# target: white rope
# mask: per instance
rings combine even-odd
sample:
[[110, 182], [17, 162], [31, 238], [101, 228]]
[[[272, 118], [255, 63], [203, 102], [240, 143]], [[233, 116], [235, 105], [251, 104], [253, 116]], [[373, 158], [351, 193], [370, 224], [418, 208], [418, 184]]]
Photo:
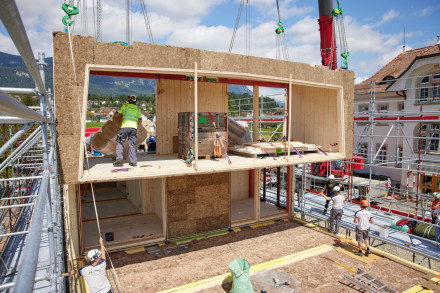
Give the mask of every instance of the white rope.
[[[100, 237], [102, 237], [97, 209], [93, 184], [90, 182], [94, 207], [94, 208], [96, 219], [97, 226]], [[76, 76], [74, 58], [73, 51], [73, 47], [69, 29], [68, 27], [68, 32], [70, 48], [71, 52], [72, 61], [75, 83], [76, 81]], [[121, 286], [109, 254], [104, 245], [104, 248], [107, 254], [110, 263], [112, 268], [112, 272], [116, 278], [117, 282], [118, 283], [116, 285], [119, 293], [119, 287], [123, 287]], [[86, 162], [88, 170], [90, 169], [90, 166], [87, 154], [87, 148], [84, 140], [83, 145], [85, 153], [86, 161]], [[77, 100], [78, 110], [80, 121], [84, 121], [82, 119], [82, 114], [81, 112], [79, 96], [77, 94]], [[89, 171], [88, 174], [90, 181], [91, 181], [92, 177]]]

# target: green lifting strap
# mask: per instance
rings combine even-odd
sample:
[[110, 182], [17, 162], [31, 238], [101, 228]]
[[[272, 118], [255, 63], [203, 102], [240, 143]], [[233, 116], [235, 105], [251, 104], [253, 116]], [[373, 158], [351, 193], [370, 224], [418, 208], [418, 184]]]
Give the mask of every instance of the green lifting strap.
[[120, 44], [128, 46], [129, 44], [125, 42], [121, 41], [115, 41], [111, 43], [116, 44]]
[[280, 21], [276, 24], [278, 24], [278, 26], [275, 31], [277, 35], [278, 34], [284, 33], [285, 30], [281, 21]]
[[346, 68], [348, 69], [348, 62], [347, 58], [349, 57], [350, 53], [348, 52], [345, 52], [341, 53], [341, 55], [342, 59], [343, 57], [343, 62]]

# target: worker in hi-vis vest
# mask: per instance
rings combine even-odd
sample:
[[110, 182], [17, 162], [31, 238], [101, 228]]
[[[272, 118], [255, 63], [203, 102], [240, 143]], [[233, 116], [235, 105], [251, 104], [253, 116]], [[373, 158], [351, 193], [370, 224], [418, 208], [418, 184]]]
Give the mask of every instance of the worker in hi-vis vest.
[[142, 118], [140, 109], [136, 105], [137, 99], [135, 95], [130, 95], [132, 96], [128, 96], [128, 103], [123, 105], [120, 109], [115, 112], [115, 118], [122, 114], [123, 118], [121, 128], [118, 134], [116, 139], [117, 143], [116, 150], [116, 159], [112, 166], [119, 167], [123, 165], [123, 146], [124, 142], [128, 139], [129, 150], [128, 157], [131, 166], [136, 167], [137, 165], [136, 149], [135, 147], [137, 136], [137, 128], [142, 122]]

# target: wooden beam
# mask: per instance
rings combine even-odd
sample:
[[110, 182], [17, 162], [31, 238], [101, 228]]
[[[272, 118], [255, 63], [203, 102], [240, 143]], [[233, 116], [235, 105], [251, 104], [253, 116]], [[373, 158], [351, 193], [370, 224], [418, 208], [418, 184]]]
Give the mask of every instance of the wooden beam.
[[260, 221], [260, 169], [255, 169], [254, 172], [254, 217], [257, 222]]
[[194, 129], [195, 134], [194, 145], [195, 163], [194, 167], [197, 172], [198, 168], [198, 90], [197, 69], [197, 62], [195, 62], [194, 69]]
[[161, 191], [162, 197], [161, 195], [162, 203], [162, 215], [163, 229], [162, 233], [164, 236], [164, 240], [167, 241], [168, 234], [167, 227], [167, 203], [166, 184], [166, 178], [161, 178]]
[[287, 132], [288, 146], [288, 154], [287, 159], [288, 163], [290, 161], [291, 141], [291, 131], [292, 127], [291, 122], [291, 116], [293, 112], [292, 109], [292, 75], [291, 73], [289, 79], [288, 98], [287, 114], [288, 116], [288, 127], [286, 128], [288, 133]]
[[258, 86], [254, 86], [253, 89], [253, 140], [254, 142], [258, 141], [259, 137], [259, 92], [259, 88]]

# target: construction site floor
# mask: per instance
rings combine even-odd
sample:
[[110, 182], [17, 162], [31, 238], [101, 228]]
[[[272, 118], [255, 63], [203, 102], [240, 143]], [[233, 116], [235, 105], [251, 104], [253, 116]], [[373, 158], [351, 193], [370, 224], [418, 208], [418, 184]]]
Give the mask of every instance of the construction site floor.
[[[254, 198], [246, 199], [231, 202], [231, 221], [233, 224], [240, 221], [252, 219], [254, 218]], [[269, 216], [280, 214], [287, 214], [285, 210], [280, 208], [273, 204], [268, 202], [260, 202], [260, 217], [264, 217]]]
[[329, 153], [325, 155], [321, 153], [304, 153], [302, 158], [292, 154], [288, 162], [286, 156], [280, 156], [276, 158], [265, 156], [254, 158], [232, 155], [228, 155], [231, 161], [231, 165], [226, 158], [204, 159], [198, 159], [199, 166], [197, 172], [192, 166], [188, 167], [184, 160], [177, 157], [177, 155], [150, 155], [138, 156], [137, 167], [130, 167], [127, 161], [120, 169], [129, 169], [125, 171], [111, 172], [114, 171], [113, 158], [88, 158], [87, 168], [79, 180], [81, 182], [97, 182], [119, 180], [127, 180], [163, 177], [169, 176], [186, 175], [217, 172], [226, 172], [249, 169], [274, 167], [283, 166], [308, 162], [319, 162], [331, 160], [339, 160], [344, 158], [338, 153]]
[[[251, 263], [251, 268], [260, 264], [321, 246], [327, 247], [324, 253], [305, 255], [297, 261], [289, 263], [275, 269], [285, 271], [292, 275], [299, 285], [301, 292], [359, 292], [359, 288], [351, 288], [343, 278], [344, 274], [354, 274], [350, 271], [323, 257], [328, 257], [352, 269], [361, 268], [398, 291], [403, 291], [424, 281], [423, 277], [427, 276], [425, 269], [415, 269], [404, 263], [396, 261], [388, 257], [374, 256], [360, 258], [351, 253], [338, 252], [339, 246], [335, 244], [334, 237], [315, 228], [309, 228], [293, 220], [281, 220], [269, 225], [242, 228], [240, 231], [227, 233], [219, 236], [194, 240], [184, 245], [190, 245], [186, 250], [179, 252], [164, 255], [160, 254], [148, 254], [145, 249], [139, 249], [137, 253], [118, 252], [110, 254], [124, 292], [156, 292], [174, 288], [178, 288], [167, 292], [193, 292], [190, 286], [186, 286], [188, 291], [178, 291], [181, 286], [215, 277], [229, 272], [228, 266], [231, 261], [238, 257], [246, 258]], [[226, 292], [230, 287], [230, 283], [221, 282], [205, 289], [201, 292]], [[162, 251], [166, 248], [176, 247], [183, 244], [170, 243], [160, 247]], [[266, 269], [271, 270], [270, 264]]]

